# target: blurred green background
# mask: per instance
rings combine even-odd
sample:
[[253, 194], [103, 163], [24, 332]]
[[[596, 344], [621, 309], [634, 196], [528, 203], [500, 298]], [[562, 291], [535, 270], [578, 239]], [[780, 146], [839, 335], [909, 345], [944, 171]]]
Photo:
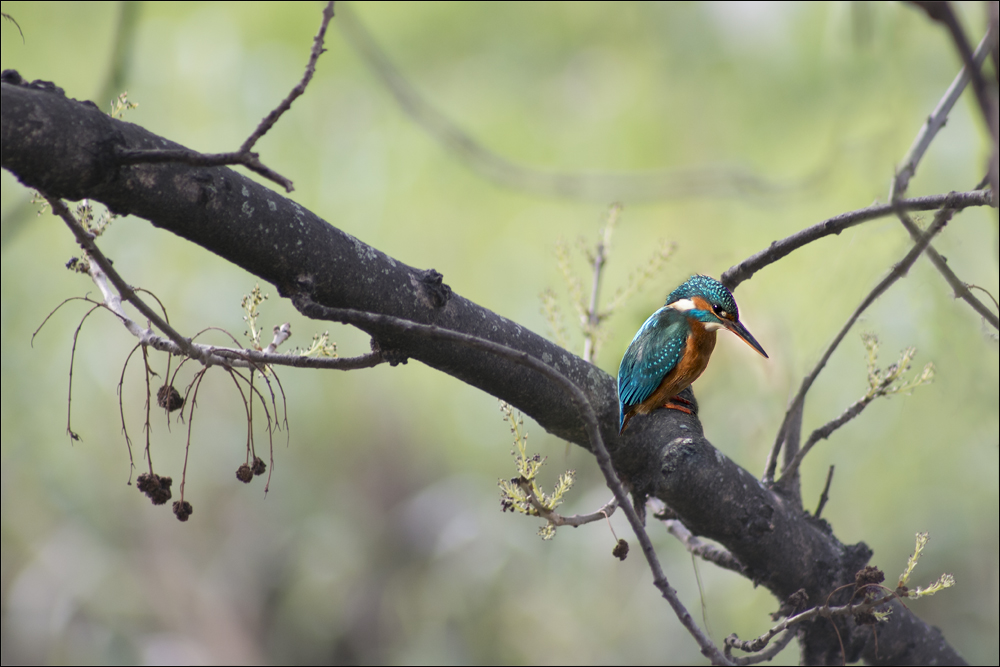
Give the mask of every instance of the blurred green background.
[[[538, 521], [500, 512], [496, 481], [513, 474], [510, 438], [495, 399], [417, 363], [348, 373], [282, 370], [291, 432], [277, 436], [270, 494], [233, 477], [245, 454], [243, 404], [222, 372], [209, 374], [198, 399], [186, 491], [195, 513], [185, 525], [129, 487], [129, 462], [118, 413], [116, 387], [133, 340], [107, 313], [94, 314], [80, 336], [74, 376], [73, 426], [83, 439], [73, 444], [64, 430], [70, 345], [84, 306], [71, 303], [31, 341], [31, 334], [61, 299], [96, 291], [86, 279], [62, 267], [78, 251], [62, 223], [24, 203], [31, 195], [6, 171], [2, 175], [2, 662], [6, 663], [465, 662], [681, 663], [704, 660], [651, 584], [649, 569], [637, 552], [622, 564], [610, 555], [615, 540], [605, 525], [560, 530], [552, 543], [535, 537]], [[961, 65], [945, 33], [909, 6], [876, 3], [600, 4], [406, 4], [339, 6], [363, 23], [424, 98], [493, 152], [523, 167], [574, 174], [667, 172], [673, 196], [627, 196], [603, 287], [607, 299], [665, 238], [677, 251], [654, 281], [612, 318], [596, 363], [612, 375], [632, 334], [670, 289], [694, 272], [715, 274], [808, 224], [885, 199], [893, 169]], [[934, 361], [937, 380], [911, 394], [878, 401], [807, 458], [802, 486], [806, 507], [813, 510], [830, 464], [837, 465], [826, 516], [843, 542], [867, 541], [890, 581], [903, 568], [918, 530], [932, 539], [916, 573], [918, 584], [954, 572], [958, 587], [912, 606], [974, 664], [998, 662], [998, 338], [923, 259], [867, 313], [834, 355], [806, 403], [806, 432], [836, 416], [866, 390], [862, 330], [881, 336], [883, 366], [910, 344], [918, 348], [915, 367]], [[257, 148], [266, 163], [295, 182], [292, 198], [350, 234], [413, 266], [438, 269], [456, 292], [548, 336], [538, 293], [551, 286], [572, 313], [553, 251], [558, 241], [594, 243], [612, 197], [603, 179], [582, 198], [566, 198], [505, 187], [475, 173], [407, 116], [333, 21], [314, 82]], [[319, 3], [171, 3], [134, 6], [121, 87], [138, 106], [125, 119], [202, 152], [234, 150], [300, 78], [321, 16]], [[707, 435], [719, 449], [758, 476], [787, 401], [857, 303], [911, 245], [899, 222], [885, 218], [813, 244], [759, 274], [736, 291], [744, 321], [772, 357], [766, 362], [733, 337], [722, 335], [710, 368], [695, 386]], [[158, 294], [179, 330], [189, 335], [211, 325], [242, 333], [240, 301], [256, 280], [215, 256], [135, 218], [116, 221], [101, 243], [125, 278]], [[123, 8], [116, 3], [2, 3], [24, 32], [3, 21], [1, 64], [109, 109], [108, 79]], [[704, 613], [690, 556], [655, 524], [651, 530], [670, 581], [715, 639], [762, 634], [778, 602], [743, 578], [700, 563]], [[909, 188], [912, 196], [970, 189], [982, 178], [988, 144], [981, 119], [965, 94]], [[934, 242], [962, 279], [999, 293], [997, 211], [966, 210]], [[548, 457], [549, 480], [568, 467], [579, 471], [566, 513], [593, 511], [610, 497], [591, 457], [527, 422], [530, 449]], [[152, 440], [157, 471], [180, 481], [186, 427], [154, 417]], [[297, 346], [318, 330], [264, 285], [263, 327], [291, 320]], [[131, 433], [140, 445], [145, 385], [135, 359], [125, 375], [124, 406]], [[344, 356], [367, 352], [367, 337], [341, 326], [330, 331]], [[984, 31], [983, 6], [958, 5], [974, 43]], [[631, 538], [622, 516], [614, 516], [616, 534]], [[574, 269], [590, 283], [580, 253]], [[797, 662], [794, 646], [780, 660]]]

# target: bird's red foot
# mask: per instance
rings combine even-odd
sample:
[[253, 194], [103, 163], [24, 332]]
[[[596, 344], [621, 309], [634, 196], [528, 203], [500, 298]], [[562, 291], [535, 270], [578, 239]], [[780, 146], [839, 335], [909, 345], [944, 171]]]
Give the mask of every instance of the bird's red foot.
[[684, 399], [677, 395], [668, 400], [663, 406], [664, 408], [677, 410], [690, 415], [694, 414], [690, 407], [685, 407], [693, 405], [691, 401]]

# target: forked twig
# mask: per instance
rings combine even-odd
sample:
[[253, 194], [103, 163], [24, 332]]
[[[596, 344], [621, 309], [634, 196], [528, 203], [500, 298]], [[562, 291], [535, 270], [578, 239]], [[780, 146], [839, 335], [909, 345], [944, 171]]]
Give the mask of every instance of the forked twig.
[[323, 17], [319, 31], [315, 37], [309, 60], [303, 77], [284, 100], [264, 118], [236, 152], [205, 154], [186, 149], [142, 150], [119, 150], [117, 155], [121, 164], [181, 163], [193, 166], [209, 167], [231, 165], [241, 165], [285, 188], [288, 193], [294, 190], [292, 181], [266, 166], [260, 161], [259, 155], [250, 150], [290, 107], [293, 101], [304, 93], [315, 72], [316, 63], [321, 54], [325, 52], [324, 45], [325, 36], [328, 26], [334, 15], [334, 2], [326, 3], [322, 13]]
[[954, 214], [954, 209], [945, 208], [938, 211], [932, 224], [917, 243], [909, 251], [862, 301], [845, 323], [814, 368], [804, 379], [786, 414], [783, 422], [776, 435], [775, 441], [766, 461], [763, 481], [767, 486], [773, 483], [778, 455], [786, 437], [786, 431], [790, 422], [790, 416], [804, 404], [805, 396], [841, 341], [863, 312], [896, 281], [905, 275], [916, 260], [921, 255], [935, 235], [941, 231]]

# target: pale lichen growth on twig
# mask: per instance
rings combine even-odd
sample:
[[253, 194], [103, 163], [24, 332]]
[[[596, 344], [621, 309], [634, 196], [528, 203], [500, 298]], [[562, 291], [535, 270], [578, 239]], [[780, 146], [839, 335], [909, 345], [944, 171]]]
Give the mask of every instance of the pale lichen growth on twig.
[[312, 338], [311, 345], [305, 349], [297, 349], [296, 352], [302, 357], [311, 356], [334, 358], [338, 358], [337, 343], [330, 341], [329, 331], [324, 331], [322, 334], [318, 333], [314, 334]]
[[140, 105], [134, 102], [130, 102], [127, 96], [128, 94], [126, 90], [120, 94], [116, 99], [111, 102], [111, 110], [109, 114], [112, 118], [119, 119], [123, 118], [125, 112], [136, 108]]
[[916, 599], [933, 595], [956, 584], [953, 575], [946, 573], [926, 587], [918, 587], [912, 590], [907, 589], [906, 586], [929, 539], [929, 533], [924, 532], [916, 534], [916, 542], [914, 553], [909, 557], [906, 568], [900, 576], [897, 589], [905, 591], [905, 596], [911, 599]]
[[910, 364], [916, 352], [916, 348], [910, 347], [903, 350], [898, 361], [883, 369], [877, 368], [877, 358], [879, 346], [879, 340], [875, 334], [868, 332], [860, 334], [867, 353], [868, 390], [864, 398], [871, 400], [878, 397], [907, 392], [919, 386], [932, 382], [934, 377], [934, 363], [927, 363], [919, 375], [907, 380], [900, 380], [910, 368]]
[[251, 340], [252, 348], [259, 351], [263, 349], [260, 343], [261, 330], [257, 327], [257, 320], [260, 314], [259, 307], [269, 296], [262, 293], [259, 284], [256, 284], [249, 295], [244, 295], [241, 303], [241, 307], [245, 313], [243, 318], [250, 329], [243, 334]]
[[[562, 502], [564, 496], [574, 484], [575, 470], [569, 470], [561, 474], [552, 493], [547, 495], [537, 483], [537, 475], [547, 459], [537, 454], [528, 456], [526, 443], [527, 435], [523, 429], [523, 416], [518, 413], [515, 417], [512, 406], [501, 400], [500, 408], [505, 420], [510, 424], [515, 448], [512, 453], [515, 459], [515, 467], [518, 475], [510, 479], [500, 479], [498, 483], [501, 490], [501, 505], [504, 511], [518, 512], [530, 516], [540, 516], [547, 519]], [[558, 521], [548, 520], [546, 524], [539, 529], [538, 533], [545, 541], [554, 537]]]

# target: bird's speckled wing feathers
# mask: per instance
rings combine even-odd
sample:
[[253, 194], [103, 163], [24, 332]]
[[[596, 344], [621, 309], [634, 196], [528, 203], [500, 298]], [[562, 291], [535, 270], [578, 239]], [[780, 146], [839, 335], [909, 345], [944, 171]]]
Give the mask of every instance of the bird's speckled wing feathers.
[[638, 404], [652, 395], [668, 373], [676, 366], [681, 359], [690, 329], [685, 313], [664, 306], [651, 315], [636, 334], [623, 357], [618, 374], [618, 388], [622, 416], [629, 406]]

